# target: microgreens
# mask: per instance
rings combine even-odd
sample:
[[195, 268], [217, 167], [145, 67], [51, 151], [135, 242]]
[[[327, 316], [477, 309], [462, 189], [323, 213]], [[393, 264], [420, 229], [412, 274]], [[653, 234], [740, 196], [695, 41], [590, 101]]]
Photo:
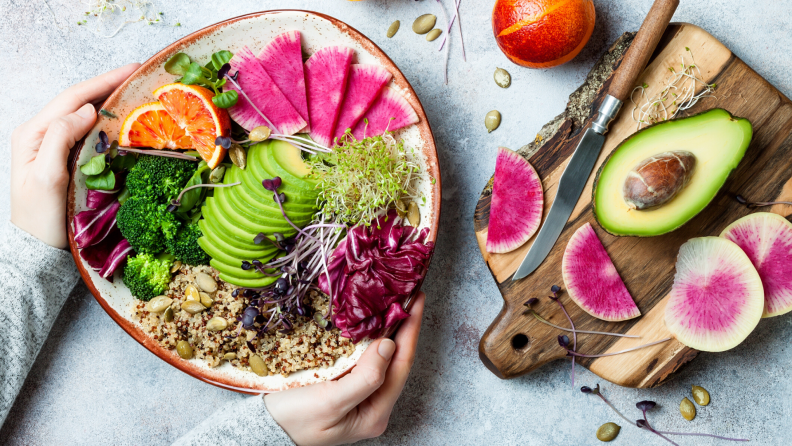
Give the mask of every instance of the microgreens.
[[178, 53], [169, 58], [163, 67], [167, 72], [182, 77], [177, 81], [187, 85], [200, 85], [212, 89], [216, 95], [212, 97], [212, 103], [221, 108], [229, 108], [237, 104], [238, 98], [237, 92], [233, 90], [222, 91], [222, 87], [226, 84], [225, 74], [230, 70], [229, 62], [234, 54], [225, 49], [212, 54], [211, 61], [204, 66], [192, 61], [186, 53]]
[[165, 150], [145, 149], [140, 149], [123, 146], [118, 146], [119, 151], [135, 153], [148, 155], [155, 156], [168, 157], [198, 162], [201, 158], [185, 153]]
[[332, 155], [325, 160], [313, 159], [311, 163], [312, 175], [318, 179], [319, 201], [325, 202], [320, 212], [321, 220], [334, 221], [355, 225], [360, 223], [370, 225], [381, 211], [388, 208], [398, 200], [406, 198], [417, 200], [419, 195], [415, 182], [418, 178], [420, 168], [412, 159], [412, 152], [405, 149], [403, 142], [397, 142], [390, 133], [358, 141], [348, 132], [341, 145], [337, 147]]
[[[558, 294], [561, 290], [559, 286], [553, 285], [551, 288], [552, 296], [549, 296], [551, 300], [552, 300], [558, 304], [570, 323], [571, 327], [571, 331], [573, 335], [573, 340], [572, 351], [575, 351], [577, 348], [577, 334], [574, 323], [565, 308], [562, 302], [560, 302]], [[571, 383], [574, 388], [575, 366], [575, 356], [571, 356], [572, 365], [571, 376]], [[569, 344], [567, 336], [562, 336], [567, 339], [566, 345], [562, 345], [565, 349]], [[559, 336], [559, 342], [561, 342], [561, 336]]]
[[759, 207], [778, 205], [779, 204], [784, 205], [788, 205], [792, 206], [792, 202], [786, 201], [759, 202], [750, 202], [745, 199], [742, 195], [736, 195], [735, 198], [737, 202], [745, 206], [749, 209], [753, 209]]
[[[531, 306], [539, 302], [539, 299], [535, 298], [531, 298], [523, 304], [527, 307], [523, 314], [530, 314], [535, 317], [538, 321], [555, 328], [563, 331], [572, 332], [571, 329], [556, 325], [548, 321], [536, 312]], [[640, 336], [617, 333], [607, 332], [576, 330], [576, 333], [581, 334], [590, 334], [631, 338], [640, 338]]]
[[[573, 350], [567, 348], [569, 344], [569, 340], [567, 336], [563, 335], [564, 336], [559, 336], [559, 345], [566, 350], [568, 355], [577, 357], [594, 358], [612, 356], [618, 355], [631, 352], [636, 350], [645, 348], [666, 342], [672, 340], [672, 338], [667, 338], [656, 341], [639, 346], [616, 352], [603, 354], [589, 355], [585, 354], [581, 354]], [[565, 343], [561, 338], [566, 338]]]
[[[139, 12], [141, 15], [136, 19], [125, 20], [115, 31], [110, 34], [100, 37], [109, 38], [114, 36], [122, 29], [129, 24], [140, 22], [146, 22], [150, 25], [161, 22], [158, 17], [147, 17], [148, 12], [151, 2], [146, 0], [87, 0], [87, 5], [90, 11], [85, 11], [85, 16], [93, 16], [100, 22], [104, 22], [110, 18], [127, 11], [127, 8], [134, 9], [133, 14]], [[77, 24], [87, 24], [87, 20], [81, 20]]]

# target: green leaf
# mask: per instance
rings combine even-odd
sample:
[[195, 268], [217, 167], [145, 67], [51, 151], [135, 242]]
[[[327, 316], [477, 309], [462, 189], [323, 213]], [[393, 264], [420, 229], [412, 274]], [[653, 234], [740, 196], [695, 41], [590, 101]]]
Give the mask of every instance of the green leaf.
[[187, 70], [184, 74], [181, 82], [186, 85], [190, 85], [202, 83], [205, 84], [209, 82], [204, 75], [205, 68], [194, 62], [192, 62]]
[[[207, 188], [197, 188], [185, 192], [181, 199], [180, 205], [177, 211], [178, 214], [187, 215], [191, 210], [202, 202], [206, 194]], [[184, 188], [207, 183], [211, 170], [205, 161], [201, 161], [196, 171], [190, 179], [185, 185]]]
[[106, 164], [106, 154], [99, 154], [99, 155], [92, 157], [89, 162], [81, 166], [80, 165], [80, 170], [83, 174], [88, 175], [96, 175], [100, 174], [105, 170]]
[[223, 50], [212, 54], [211, 58], [213, 66], [214, 66], [215, 70], [219, 70], [224, 64], [229, 63], [234, 54], [229, 51]]
[[229, 108], [235, 105], [238, 100], [238, 96], [237, 92], [233, 90], [229, 90], [214, 96], [211, 101], [216, 105], [221, 108]]
[[86, 180], [86, 187], [90, 190], [105, 190], [109, 191], [114, 190], [115, 186], [115, 175], [109, 167], [99, 174], [95, 175], [90, 175]]
[[119, 194], [117, 198], [117, 199], [122, 206], [124, 203], [131, 195], [127, 187], [124, 187]]
[[184, 76], [191, 64], [190, 57], [186, 54], [182, 53], [178, 53], [174, 55], [165, 63], [164, 68], [169, 74], [180, 76]]
[[129, 154], [122, 156], [116, 156], [110, 164], [110, 168], [115, 172], [119, 172], [130, 169], [135, 166], [137, 160], [133, 154]]

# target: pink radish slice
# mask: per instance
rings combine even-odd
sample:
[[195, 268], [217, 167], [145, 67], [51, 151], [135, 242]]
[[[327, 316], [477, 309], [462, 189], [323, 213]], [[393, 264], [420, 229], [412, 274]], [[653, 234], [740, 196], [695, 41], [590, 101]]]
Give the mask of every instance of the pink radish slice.
[[720, 236], [737, 244], [749, 258], [756, 269], [762, 281], [765, 299], [763, 317], [773, 317], [792, 311], [792, 224], [786, 218], [774, 213], [759, 212], [743, 217], [724, 229]]
[[339, 116], [335, 131], [334, 138], [341, 138], [347, 129], [351, 129], [355, 126], [379, 95], [382, 89], [392, 78], [391, 73], [383, 67], [376, 65], [353, 64], [351, 65], [345, 98]]
[[[239, 98], [236, 105], [228, 109], [230, 117], [246, 130], [251, 130], [256, 127], [264, 125], [272, 127], [267, 121], [256, 109], [260, 110], [272, 123], [276, 128], [275, 130], [283, 134], [292, 135], [304, 127], [307, 123], [287, 99], [250, 50], [245, 46], [235, 53], [230, 62], [231, 68], [231, 73], [239, 72], [237, 82], [245, 94], [239, 93]], [[232, 82], [227, 82], [225, 87], [239, 91]], [[255, 106], [251, 105], [250, 100]]]
[[261, 51], [257, 57], [265, 70], [290, 103], [305, 121], [309, 121], [301, 43], [301, 35], [299, 31], [293, 30], [281, 34], [276, 37]]
[[684, 345], [702, 351], [718, 352], [728, 350], [740, 344], [758, 324], [764, 307], [764, 294], [760, 277], [747, 255], [734, 243], [721, 237], [702, 237], [691, 239], [680, 247], [676, 265], [676, 273], [665, 311], [665, 323], [670, 332]]
[[563, 279], [570, 297], [580, 308], [596, 318], [607, 321], [623, 321], [640, 316], [640, 311], [634, 302], [612, 261], [590, 223], [586, 223], [573, 234], [566, 247], [562, 260], [562, 271]]
[[322, 48], [311, 56], [304, 64], [310, 124], [310, 137], [316, 142], [325, 146], [330, 146], [345, 93], [350, 66], [354, 52], [350, 48], [336, 46]]
[[491, 253], [504, 253], [512, 251], [522, 245], [534, 235], [541, 223], [543, 208], [543, 190], [540, 178], [530, 163], [517, 153], [506, 148], [500, 147], [497, 153], [486, 246], [486, 250]]
[[414, 110], [402, 95], [393, 89], [387, 87], [382, 89], [381, 94], [370, 107], [352, 130], [354, 137], [358, 140], [373, 136], [380, 136], [386, 131], [394, 131], [416, 123], [420, 120]]

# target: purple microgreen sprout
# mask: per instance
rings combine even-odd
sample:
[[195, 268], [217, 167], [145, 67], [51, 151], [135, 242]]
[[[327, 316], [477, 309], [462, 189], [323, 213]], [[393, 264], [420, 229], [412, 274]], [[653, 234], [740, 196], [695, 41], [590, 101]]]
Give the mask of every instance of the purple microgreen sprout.
[[236, 186], [241, 184], [241, 182], [235, 182], [237, 183], [223, 184], [200, 184], [188, 187], [182, 190], [178, 197], [172, 200], [171, 201], [167, 208], [167, 212], [174, 212], [178, 209], [181, 204], [181, 200], [183, 196], [187, 191], [199, 188], [220, 188], [231, 187]]
[[[448, 65], [449, 49], [450, 45], [447, 45], [445, 50], [444, 57], [444, 84], [447, 85], [448, 83]], [[442, 0], [436, 0], [439, 5], [444, 17], [449, 30], [452, 24], [451, 20], [449, 20], [449, 17], [443, 5]]]
[[227, 150], [231, 147], [232, 143], [233, 140], [229, 137], [225, 136], [218, 136], [215, 141], [215, 145], [218, 145], [222, 147]]
[[463, 60], [466, 61], [466, 55], [463, 36], [461, 26], [461, 17], [459, 14], [459, 7], [462, 0], [457, 0], [454, 4], [454, 14], [451, 18], [450, 22], [448, 26], [438, 49], [438, 52], [442, 50], [450, 33], [453, 24], [456, 19], [456, 23], [457, 21], [458, 29], [460, 34], [460, 38]]
[[121, 151], [125, 152], [129, 152], [148, 155], [155, 156], [168, 157], [192, 161], [200, 161], [200, 158], [178, 152], [171, 151], [165, 150], [147, 149], [139, 149], [128, 147], [122, 146], [118, 146], [119, 154], [121, 154]]
[[[523, 304], [527, 307], [523, 314], [532, 314], [538, 321], [555, 328], [563, 331], [572, 332], [571, 329], [556, 325], [550, 322], [537, 313], [531, 306], [539, 302], [538, 298], [531, 298]], [[632, 338], [640, 338], [640, 336], [617, 333], [580, 330], [576, 330], [576, 333], [581, 334], [591, 334], [619, 337]]]
[[582, 393], [587, 394], [595, 395], [601, 398], [612, 410], [629, 424], [635, 423], [631, 420], [630, 420], [619, 411], [601, 392], [599, 383], [594, 389], [587, 386], [584, 386], [580, 389]]
[[98, 153], [104, 153], [110, 148], [110, 144], [109, 139], [105, 131], [101, 130], [98, 135], [99, 139], [95, 147], [95, 151]]
[[[550, 299], [556, 302], [560, 307], [563, 312], [567, 318], [571, 326], [571, 331], [573, 335], [573, 340], [572, 351], [576, 351], [577, 338], [577, 334], [575, 326], [570, 316], [566, 310], [562, 302], [560, 302], [558, 294], [562, 288], [554, 284], [551, 288], [552, 296], [550, 296]], [[571, 376], [571, 383], [574, 388], [575, 368], [575, 355], [570, 355], [572, 363]], [[566, 348], [568, 344], [568, 341], [567, 344], [562, 346], [569, 352], [570, 350]]]
[[561, 345], [567, 352], [568, 355], [576, 357], [593, 358], [612, 356], [618, 355], [630, 352], [663, 343], [671, 340], [673, 338], [666, 338], [661, 340], [660, 340], [639, 346], [616, 352], [610, 353], [593, 355], [581, 354], [572, 350], [568, 349], [567, 346]]
[[761, 207], [777, 205], [787, 205], [792, 206], [792, 202], [786, 201], [757, 202], [750, 202], [745, 199], [742, 195], [736, 195], [735, 198], [737, 202], [745, 206], [749, 209], [754, 209], [758, 207]]
[[222, 79], [227, 75], [231, 68], [230, 63], [224, 63], [218, 71], [217, 76], [218, 79]]

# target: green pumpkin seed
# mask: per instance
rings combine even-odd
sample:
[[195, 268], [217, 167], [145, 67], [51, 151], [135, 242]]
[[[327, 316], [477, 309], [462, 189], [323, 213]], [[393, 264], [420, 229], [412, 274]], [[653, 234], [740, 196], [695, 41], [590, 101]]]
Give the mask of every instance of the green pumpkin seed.
[[208, 293], [212, 293], [216, 291], [218, 287], [216, 281], [208, 274], [200, 272], [196, 274], [195, 278], [197, 286], [202, 290]]
[[234, 165], [238, 167], [243, 170], [245, 169], [246, 165], [247, 158], [245, 149], [238, 144], [232, 144], [229, 150], [229, 156]]
[[682, 401], [680, 405], [680, 411], [682, 415], [686, 420], [691, 421], [695, 418], [696, 414], [696, 409], [693, 403], [686, 397]]
[[494, 80], [496, 84], [500, 87], [505, 89], [509, 87], [511, 83], [511, 77], [509, 72], [501, 68], [497, 68], [494, 73]]
[[702, 406], [707, 406], [710, 401], [710, 396], [707, 390], [702, 387], [698, 386], [692, 386], [692, 392], [694, 400], [696, 403]]
[[614, 423], [610, 422], [604, 424], [598, 428], [596, 435], [598, 440], [605, 442], [609, 442], [616, 438], [620, 431], [620, 426]]
[[407, 207], [404, 202], [403, 200], [396, 200], [394, 203], [395, 209], [396, 207], [397, 215], [401, 218], [402, 218], [406, 217], [407, 213]]
[[251, 131], [248, 138], [252, 141], [258, 142], [266, 140], [270, 137], [271, 131], [269, 127], [265, 126], [258, 126]]
[[170, 270], [170, 273], [173, 274], [177, 273], [181, 268], [182, 266], [182, 262], [177, 260], [173, 263], [173, 264]]
[[266, 376], [268, 373], [268, 369], [262, 358], [256, 355], [255, 355], [250, 358], [249, 363], [251, 370], [255, 373], [260, 376]]
[[196, 314], [204, 311], [206, 308], [200, 301], [188, 300], [181, 305], [182, 309], [191, 314]]
[[211, 171], [209, 179], [212, 184], [217, 184], [222, 183], [226, 170], [226, 166], [220, 165]]
[[408, 206], [407, 214], [407, 218], [409, 222], [412, 227], [417, 228], [420, 224], [421, 218], [419, 209], [417, 203], [411, 201]]
[[435, 40], [442, 34], [442, 30], [436, 28], [436, 29], [431, 30], [426, 36], [426, 40], [431, 42]]
[[186, 341], [182, 340], [177, 343], [176, 348], [178, 355], [183, 359], [191, 359], [193, 356], [193, 349], [191, 345]]
[[489, 133], [498, 128], [501, 122], [501, 114], [496, 110], [491, 110], [485, 117], [485, 126]]
[[199, 301], [200, 299], [199, 292], [196, 286], [192, 285], [187, 285], [185, 288], [184, 293], [186, 302], [187, 301]]
[[236, 359], [237, 356], [236, 353], [230, 352], [231, 353], [226, 353], [223, 358], [228, 361], [230, 361]]
[[436, 23], [437, 19], [435, 15], [431, 14], [425, 14], [418, 17], [414, 22], [412, 26], [413, 31], [417, 34], [422, 35], [427, 33], [433, 29]]
[[392, 38], [398, 31], [400, 27], [400, 21], [396, 19], [389, 27], [386, 34], [388, 38]]
[[200, 295], [200, 301], [203, 306], [207, 308], [210, 308], [214, 302], [210, 295], [206, 293], [202, 292], [198, 295]]
[[207, 330], [215, 332], [225, 330], [228, 326], [227, 320], [221, 317], [213, 317], [207, 322], [206, 327]]
[[156, 313], [159, 313], [169, 308], [173, 301], [174, 300], [166, 296], [163, 295], [152, 298], [146, 306], [148, 311]]
[[166, 322], [172, 322], [174, 318], [174, 315], [172, 307], [168, 307], [163, 314], [163, 320]]

